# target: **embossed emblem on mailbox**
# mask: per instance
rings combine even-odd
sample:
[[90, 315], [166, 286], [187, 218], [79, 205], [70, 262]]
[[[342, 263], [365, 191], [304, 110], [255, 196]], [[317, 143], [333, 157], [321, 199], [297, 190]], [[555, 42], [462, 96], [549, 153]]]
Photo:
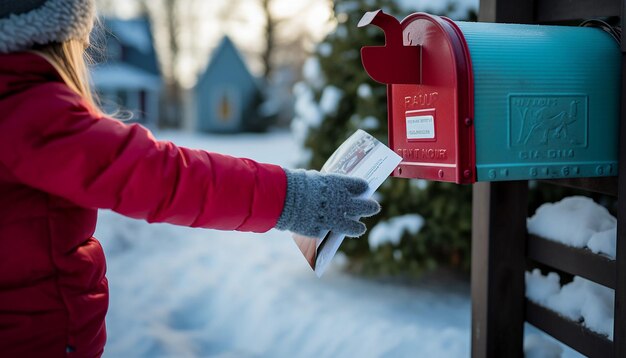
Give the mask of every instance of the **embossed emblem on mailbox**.
[[519, 154], [523, 156], [532, 157], [547, 157], [554, 156], [554, 151], [564, 148], [586, 147], [588, 142], [588, 123], [587, 96], [581, 95], [552, 95], [548, 94], [534, 95], [520, 95], [510, 95], [509, 109], [509, 147], [513, 149], [526, 150], [549, 151], [545, 153], [537, 152]]

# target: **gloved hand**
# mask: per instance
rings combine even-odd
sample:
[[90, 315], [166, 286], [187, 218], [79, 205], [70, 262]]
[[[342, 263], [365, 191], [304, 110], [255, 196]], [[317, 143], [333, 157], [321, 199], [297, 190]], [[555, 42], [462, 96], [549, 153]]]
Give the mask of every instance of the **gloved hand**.
[[338, 174], [324, 174], [317, 171], [293, 170], [285, 169], [287, 177], [287, 193], [283, 211], [276, 226], [280, 230], [288, 230], [298, 234], [313, 237], [319, 237], [328, 230], [351, 237], [358, 237], [365, 233], [366, 227], [359, 219], [377, 214], [380, 210], [380, 206], [375, 200], [357, 198], [367, 190], [368, 184], [365, 180]]

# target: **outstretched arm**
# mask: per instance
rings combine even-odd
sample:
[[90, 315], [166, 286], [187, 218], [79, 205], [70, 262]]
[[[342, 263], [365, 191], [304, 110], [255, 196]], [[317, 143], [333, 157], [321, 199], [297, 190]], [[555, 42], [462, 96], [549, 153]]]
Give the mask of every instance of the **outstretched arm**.
[[138, 125], [127, 125], [91, 112], [81, 98], [62, 83], [46, 83], [19, 94], [24, 100], [9, 101], [14, 104], [0, 119], [0, 162], [19, 182], [71, 201], [83, 207], [108, 208], [130, 217], [144, 219], [150, 222], [166, 222], [188, 226], [232, 230], [263, 232], [275, 226], [283, 209], [287, 182], [282, 168], [249, 160], [180, 147], [170, 142], [157, 141], [148, 130]]

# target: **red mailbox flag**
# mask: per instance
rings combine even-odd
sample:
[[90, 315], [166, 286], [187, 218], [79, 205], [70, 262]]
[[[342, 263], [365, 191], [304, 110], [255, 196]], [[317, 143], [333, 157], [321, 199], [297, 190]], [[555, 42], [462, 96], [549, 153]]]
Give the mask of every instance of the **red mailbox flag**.
[[373, 12], [367, 12], [359, 22], [358, 27], [362, 27], [372, 24], [382, 29], [385, 34], [386, 42], [386, 46], [376, 46], [364, 47], [361, 49], [362, 61], [364, 67], [369, 76], [376, 81], [385, 84], [417, 84], [421, 83], [421, 46], [417, 45], [404, 46], [402, 32], [402, 27], [399, 21], [394, 17], [384, 13], [381, 9]]

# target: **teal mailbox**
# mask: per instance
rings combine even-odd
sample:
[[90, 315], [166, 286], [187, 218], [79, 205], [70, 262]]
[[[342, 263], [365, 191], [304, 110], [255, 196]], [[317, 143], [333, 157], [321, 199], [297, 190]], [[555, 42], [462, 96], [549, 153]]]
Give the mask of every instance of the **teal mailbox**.
[[618, 145], [618, 122], [620, 106], [621, 53], [618, 45], [611, 35], [598, 28], [484, 23], [455, 22], [447, 18], [421, 13], [410, 15], [401, 22], [379, 10], [365, 14], [359, 26], [373, 24], [382, 28], [386, 35], [386, 46], [364, 47], [362, 53], [363, 65], [372, 78], [388, 85], [389, 145], [404, 159], [395, 172], [394, 176], [466, 183], [485, 181], [610, 176], [617, 175]]

